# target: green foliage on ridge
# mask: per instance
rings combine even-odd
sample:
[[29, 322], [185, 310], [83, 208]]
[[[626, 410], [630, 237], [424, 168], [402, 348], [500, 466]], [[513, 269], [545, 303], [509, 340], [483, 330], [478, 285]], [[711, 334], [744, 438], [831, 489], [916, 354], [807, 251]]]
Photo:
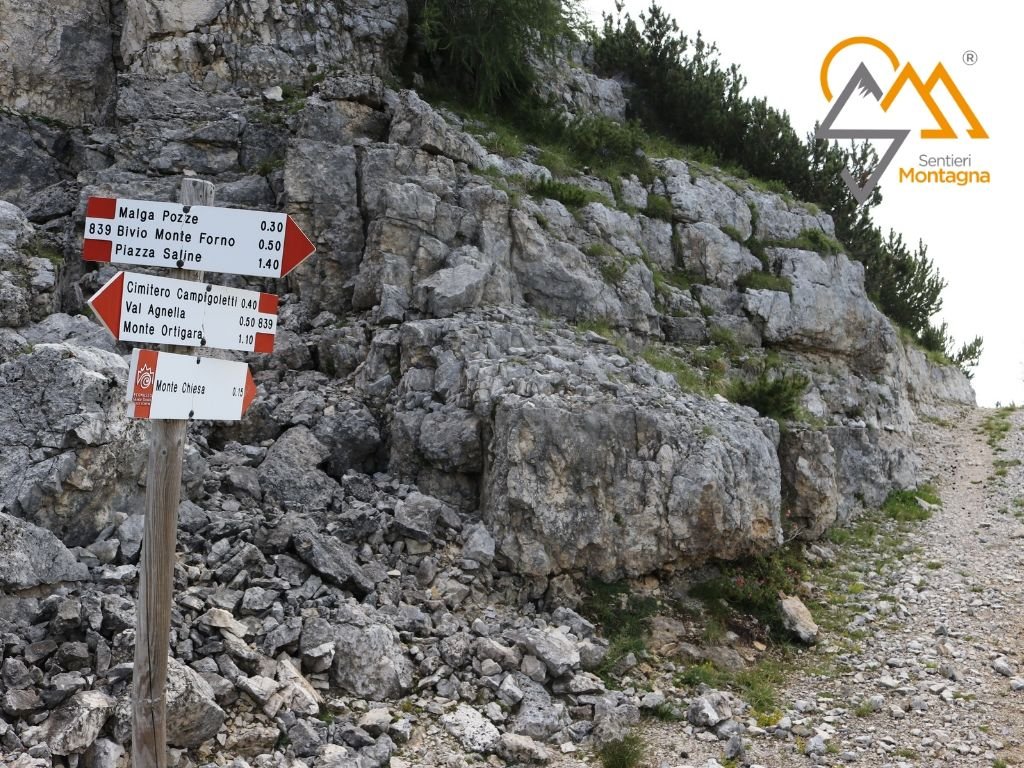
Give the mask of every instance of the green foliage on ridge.
[[[538, 160], [559, 177], [581, 170], [609, 181], [620, 203], [621, 176], [634, 173], [647, 184], [655, 177], [647, 155], [678, 154], [683, 146], [695, 172], [708, 172], [695, 159], [720, 166], [761, 190], [808, 201], [833, 216], [838, 244], [821, 237], [802, 245], [827, 254], [841, 249], [864, 265], [867, 291], [877, 305], [937, 361], [957, 363], [966, 373], [981, 357], [980, 336], [957, 348], [945, 324], [933, 325], [932, 318], [942, 308], [941, 293], [945, 285], [923, 243], [911, 250], [894, 231], [885, 236], [870, 215], [882, 198], [877, 187], [863, 206], [855, 200], [840, 175], [844, 169], [863, 179], [877, 167], [878, 156], [868, 143], [846, 146], [796, 134], [786, 113], [770, 106], [766, 100], [742, 96], [747, 81], [736, 65], [723, 65], [716, 44], [683, 33], [674, 19], [654, 1], [636, 22], [618, 2], [615, 15], [605, 15], [601, 30], [582, 24], [577, 0], [412, 0], [409, 64], [426, 76], [429, 86], [471, 108], [499, 115], [513, 130], [495, 130], [488, 144], [497, 152], [519, 153], [528, 141], [542, 148]], [[590, 37], [597, 73], [629, 81], [629, 120], [624, 124], [596, 115], [567, 117], [558, 106], [544, 102], [536, 95], [537, 75], [534, 62], [554, 62], [558, 51], [582, 36]], [[671, 221], [672, 211], [666, 199], [652, 195], [645, 214]], [[577, 191], [559, 188], [576, 205], [585, 204]]]

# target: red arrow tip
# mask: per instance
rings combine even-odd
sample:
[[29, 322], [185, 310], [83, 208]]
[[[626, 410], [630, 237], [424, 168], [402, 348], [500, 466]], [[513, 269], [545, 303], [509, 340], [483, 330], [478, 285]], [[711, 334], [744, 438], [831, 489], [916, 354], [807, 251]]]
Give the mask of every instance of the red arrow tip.
[[102, 287], [88, 302], [93, 311], [111, 334], [117, 339], [121, 316], [124, 272], [119, 272]]
[[281, 277], [285, 276], [313, 253], [317, 250], [314, 245], [289, 215], [286, 223], [285, 238], [282, 261]]
[[252, 375], [251, 370], [247, 369], [241, 414], [244, 415], [255, 398], [257, 393], [255, 384]]

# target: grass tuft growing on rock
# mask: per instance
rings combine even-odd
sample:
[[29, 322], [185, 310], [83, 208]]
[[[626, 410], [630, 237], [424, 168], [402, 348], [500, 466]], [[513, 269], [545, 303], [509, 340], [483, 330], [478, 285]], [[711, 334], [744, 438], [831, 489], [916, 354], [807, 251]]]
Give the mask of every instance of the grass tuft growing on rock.
[[552, 179], [542, 179], [531, 186], [531, 193], [538, 196], [556, 200], [572, 210], [576, 210], [592, 202], [600, 202], [606, 204], [611, 203], [603, 194], [586, 189], [577, 185]]
[[643, 213], [650, 218], [659, 219], [671, 223], [673, 220], [673, 208], [669, 199], [663, 196], [649, 193], [646, 206]]
[[918, 522], [928, 520], [931, 516], [931, 510], [927, 507], [922, 505], [919, 500], [923, 501], [928, 505], [939, 505], [941, 502], [934, 488], [929, 485], [924, 485], [915, 490], [899, 491], [891, 492], [882, 506], [883, 512], [890, 518], [899, 522]]
[[777, 606], [779, 592], [797, 594], [806, 575], [806, 565], [797, 547], [788, 546], [766, 555], [753, 558], [745, 562], [725, 564], [721, 568], [719, 575], [694, 586], [691, 590], [692, 595], [701, 599], [712, 613], [720, 610], [723, 600], [731, 607], [748, 614], [785, 636]]
[[633, 768], [643, 759], [645, 752], [645, 745], [639, 736], [635, 734], [630, 734], [621, 739], [610, 742], [599, 749], [599, 757], [604, 768]]
[[754, 381], [737, 380], [730, 387], [726, 396], [734, 402], [754, 408], [761, 415], [779, 420], [792, 418], [798, 415], [800, 399], [809, 383], [807, 376], [796, 373], [772, 376], [766, 371], [762, 371]]
[[993, 413], [985, 417], [980, 428], [980, 432], [987, 436], [987, 444], [996, 451], [1001, 450], [1000, 445], [1012, 427], [1009, 417], [1017, 408], [1011, 405], [999, 408]]
[[756, 290], [760, 289], [791, 293], [792, 289], [792, 282], [788, 277], [780, 276], [768, 272], [760, 271], [752, 271], [741, 276], [737, 281], [737, 286], [743, 290]]
[[785, 661], [765, 656], [759, 663], [751, 667], [735, 671], [721, 669], [706, 661], [689, 667], [677, 675], [675, 680], [677, 684], [694, 688], [702, 684], [717, 689], [730, 689], [750, 705], [754, 718], [777, 722], [780, 716], [778, 712], [778, 690], [785, 681], [787, 666]]
[[627, 583], [619, 582], [608, 584], [595, 579], [587, 584], [586, 596], [581, 604], [581, 612], [597, 624], [610, 643], [608, 652], [597, 673], [606, 679], [616, 663], [630, 653], [638, 654], [645, 650], [645, 641], [651, 618], [658, 610], [658, 602], [654, 598], [632, 594]]
[[668, 352], [646, 347], [642, 354], [643, 359], [658, 370], [672, 374], [681, 389], [687, 392], [703, 392], [705, 388], [705, 383], [699, 372], [683, 360]]

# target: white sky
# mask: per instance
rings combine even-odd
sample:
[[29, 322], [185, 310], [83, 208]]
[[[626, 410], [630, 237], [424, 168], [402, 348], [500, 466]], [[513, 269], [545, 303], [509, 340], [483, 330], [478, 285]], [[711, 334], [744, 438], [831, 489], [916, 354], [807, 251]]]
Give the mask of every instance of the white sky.
[[[918, 131], [933, 124], [897, 100], [887, 118], [896, 124], [870, 126], [916, 128], [882, 179], [883, 203], [873, 211], [875, 220], [886, 232], [892, 226], [911, 244], [924, 239], [930, 256], [948, 283], [937, 320], [945, 320], [958, 344], [979, 334], [984, 337], [984, 352], [973, 381], [980, 405], [1024, 401], [1024, 333], [1019, 319], [1024, 309], [1024, 271], [1018, 230], [1024, 218], [1024, 207], [1019, 200], [1022, 163], [1019, 93], [1009, 76], [1020, 71], [1016, 22], [1010, 18], [1012, 4], [981, 0], [969, 4], [942, 2], [925, 4], [862, 0], [839, 6], [815, 0], [789, 0], [783, 3], [727, 3], [666, 1], [659, 3], [691, 37], [700, 29], [707, 40], [717, 42], [723, 63], [737, 63], [748, 80], [746, 96], [765, 96], [773, 107], [786, 110], [801, 137], [826, 115], [828, 106], [818, 82], [823, 57], [839, 40], [860, 34], [887, 42], [902, 63], [910, 61], [924, 80], [941, 60], [990, 136], [987, 140], [966, 139], [963, 120], [951, 100], [936, 99], [963, 140], [920, 140]], [[897, 168], [916, 165], [919, 153], [972, 155], [972, 168], [991, 171], [991, 184], [967, 186], [921, 186], [897, 182]], [[858, 61], [865, 60], [886, 92], [884, 58], [870, 60], [872, 49], [849, 49], [832, 63], [832, 88], [836, 93], [845, 85]], [[614, 0], [582, 0], [583, 7], [599, 26], [602, 12], [614, 12]], [[648, 0], [627, 0], [626, 9], [635, 17], [649, 6]], [[967, 49], [977, 53], [976, 65], [967, 67], [961, 58]]]

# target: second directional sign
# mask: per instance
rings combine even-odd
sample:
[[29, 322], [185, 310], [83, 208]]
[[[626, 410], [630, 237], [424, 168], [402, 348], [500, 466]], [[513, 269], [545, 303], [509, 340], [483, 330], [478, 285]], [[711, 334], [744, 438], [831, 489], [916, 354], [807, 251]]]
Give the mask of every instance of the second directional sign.
[[269, 277], [283, 277], [315, 251], [315, 247], [289, 216], [283, 213], [112, 198], [90, 197], [87, 204], [83, 254], [85, 260]]
[[90, 306], [115, 338], [124, 341], [211, 347], [219, 349], [269, 352], [273, 350], [277, 324], [278, 297], [272, 294], [141, 274], [119, 272], [88, 301]]

